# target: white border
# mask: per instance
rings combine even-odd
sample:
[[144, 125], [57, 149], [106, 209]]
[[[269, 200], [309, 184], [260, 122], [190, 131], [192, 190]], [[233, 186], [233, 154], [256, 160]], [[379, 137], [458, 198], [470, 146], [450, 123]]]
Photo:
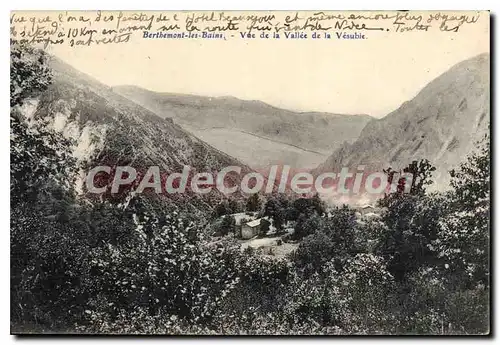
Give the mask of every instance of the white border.
[[[80, 5], [56, 0], [25, 0], [14, 2], [1, 2], [2, 12], [2, 42], [6, 42], [1, 47], [3, 51], [1, 55], [2, 67], [2, 103], [7, 115], [7, 108], [10, 108], [9, 101], [8, 73], [9, 57], [7, 42], [9, 38], [9, 10], [53, 10], [65, 8], [87, 10], [104, 9], [155, 10], [277, 10], [334, 10], [393, 10], [397, 9], [428, 10], [491, 10], [493, 14], [499, 15], [499, 2], [491, 0], [459, 1], [442, 1], [430, 0], [408, 1], [383, 0], [373, 1], [366, 0], [350, 1], [290, 0], [274, 3], [268, 0], [256, 0], [237, 3], [229, 0], [196, 1], [192, 0], [183, 0], [175, 3], [163, 1], [138, 2], [133, 0], [117, 1], [87, 0]], [[2, 231], [2, 256], [0, 273], [4, 282], [1, 286], [1, 341], [10, 344], [19, 339], [10, 335], [10, 304], [9, 300], [10, 278], [9, 268], [10, 264], [9, 207], [10, 203], [9, 190], [9, 143], [9, 121], [6, 115], [0, 128], [0, 162], [5, 164], [0, 173], [1, 188], [0, 192]], [[142, 340], [147, 338], [30, 338], [21, 340], [27, 343], [41, 340], [47, 342], [68, 342], [83, 341], [100, 344], [110, 340], [129, 341]], [[330, 338], [314, 338], [314, 340], [339, 342], [352, 341], [360, 342], [411, 341], [421, 341], [423, 338]], [[155, 343], [186, 341], [204, 342], [209, 341], [229, 341], [240, 340], [236, 338], [188, 339], [156, 337], [146, 339]], [[313, 340], [308, 338], [241, 338], [245, 341], [258, 341], [263, 344], [277, 341], [302, 342]], [[446, 343], [463, 340], [469, 342], [479, 341], [480, 339], [461, 338], [442, 338], [425, 339], [429, 344]], [[494, 260], [493, 267], [494, 297], [499, 298], [498, 290], [499, 282], [496, 276], [498, 261]], [[498, 203], [499, 187], [497, 182], [494, 193], [498, 198], [492, 214], [500, 215], [500, 207]], [[494, 238], [494, 249], [498, 249], [500, 235], [496, 234]], [[494, 147], [494, 162], [498, 163], [498, 147]], [[498, 317], [494, 317], [493, 329], [498, 332]], [[495, 133], [499, 134], [498, 120], [494, 120]], [[498, 100], [498, 89], [494, 89], [493, 99]], [[494, 167], [495, 173], [494, 180], [497, 180], [498, 168]], [[497, 59], [495, 54], [491, 63], [496, 63]], [[491, 77], [496, 80], [496, 71]], [[492, 256], [497, 259], [499, 254]], [[492, 32], [492, 38], [497, 36]]]

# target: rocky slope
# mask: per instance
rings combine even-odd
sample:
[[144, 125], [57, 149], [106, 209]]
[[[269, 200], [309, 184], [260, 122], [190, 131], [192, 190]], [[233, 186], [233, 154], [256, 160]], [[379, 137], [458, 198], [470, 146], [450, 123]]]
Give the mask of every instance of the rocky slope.
[[[251, 170], [235, 159], [205, 143], [184, 130], [170, 119], [164, 119], [115, 92], [109, 87], [80, 72], [56, 58], [50, 57], [50, 65], [53, 75], [53, 81], [49, 88], [38, 97], [29, 101], [23, 106], [25, 115], [43, 121], [69, 138], [75, 139], [73, 153], [83, 167], [82, 177], [86, 170], [98, 165], [129, 165], [139, 170], [145, 170], [152, 165], [159, 166], [161, 171], [166, 173], [181, 172], [184, 165], [188, 165], [199, 172], [218, 171], [225, 167], [233, 165], [241, 166], [244, 173]], [[191, 204], [198, 208], [209, 208], [214, 199], [220, 198], [220, 194], [216, 191], [205, 196], [195, 195], [168, 195], [163, 198], [166, 202], [184, 203], [189, 199]]]

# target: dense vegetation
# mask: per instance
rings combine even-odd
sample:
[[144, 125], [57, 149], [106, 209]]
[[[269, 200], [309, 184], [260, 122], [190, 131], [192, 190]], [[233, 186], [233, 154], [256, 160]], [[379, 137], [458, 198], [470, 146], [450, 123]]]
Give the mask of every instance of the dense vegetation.
[[[426, 162], [409, 166], [419, 175], [410, 194], [394, 193], [378, 202], [383, 211], [380, 218], [359, 220], [348, 206], [327, 209], [319, 198], [290, 200], [284, 197], [261, 200], [256, 195], [238, 204], [232, 200], [214, 207], [212, 217], [220, 217], [236, 211], [256, 211], [270, 218], [278, 229], [287, 221], [295, 221], [295, 231], [290, 239], [300, 243], [298, 249], [283, 260], [241, 250], [228, 229], [215, 238], [207, 229], [208, 221], [180, 208], [176, 210], [152, 207], [143, 199], [135, 198], [126, 206], [108, 201], [89, 201], [77, 197], [72, 186], [78, 167], [70, 152], [71, 143], [39, 123], [26, 121], [18, 111], [24, 100], [44, 91], [51, 80], [44, 53], [27, 47], [12, 47], [11, 56], [11, 317], [13, 331], [200, 334], [345, 334], [400, 333], [465, 334], [489, 332], [489, 232], [490, 198], [489, 138], [485, 138], [480, 149], [451, 174], [451, 188], [448, 193], [430, 194], [425, 189], [432, 181], [432, 167]], [[233, 227], [230, 217], [223, 217], [224, 229]]]

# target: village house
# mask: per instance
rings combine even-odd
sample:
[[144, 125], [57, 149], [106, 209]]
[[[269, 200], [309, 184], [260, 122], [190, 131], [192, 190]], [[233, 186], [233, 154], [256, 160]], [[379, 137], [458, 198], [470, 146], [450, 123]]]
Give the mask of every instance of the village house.
[[242, 226], [248, 222], [252, 221], [256, 219], [256, 215], [255, 213], [241, 212], [239, 213], [235, 213], [230, 215], [234, 218], [236, 227], [235, 234], [237, 237], [242, 238]]
[[258, 235], [260, 230], [261, 220], [263, 219], [259, 218], [246, 223], [241, 225], [241, 238], [244, 239], [249, 239], [254, 237]]
[[[257, 212], [242, 212], [236, 213], [230, 215], [235, 221], [236, 228], [235, 233], [237, 237], [245, 240], [253, 238], [261, 233], [262, 226], [266, 226], [266, 233], [271, 234], [276, 232], [276, 228], [272, 224], [272, 220], [267, 217], [259, 218], [257, 220]], [[263, 225], [267, 222], [267, 226]]]
[[359, 211], [361, 215], [365, 215], [371, 213], [375, 213], [376, 208], [374, 206], [367, 204], [358, 208], [358, 213]]

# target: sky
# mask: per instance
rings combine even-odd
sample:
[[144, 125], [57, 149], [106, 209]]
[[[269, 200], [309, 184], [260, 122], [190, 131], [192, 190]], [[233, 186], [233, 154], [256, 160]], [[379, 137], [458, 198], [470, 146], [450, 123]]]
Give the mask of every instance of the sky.
[[439, 31], [399, 33], [394, 32], [368, 33], [366, 40], [340, 40], [335, 38], [316, 40], [275, 40], [231, 38], [227, 40], [205, 40], [143, 39], [138, 31], [128, 44], [95, 45], [90, 47], [71, 48], [64, 46], [51, 47], [49, 51], [83, 72], [110, 86], [121, 85], [136, 85], [153, 91], [192, 94], [210, 96], [232, 96], [247, 100], [260, 100], [278, 107], [298, 111], [316, 111], [346, 114], [366, 114], [376, 117], [383, 117], [417, 94], [426, 84], [459, 62], [485, 52], [489, 52], [489, 19], [485, 13], [476, 24], [462, 27], [458, 33], [448, 33]]

